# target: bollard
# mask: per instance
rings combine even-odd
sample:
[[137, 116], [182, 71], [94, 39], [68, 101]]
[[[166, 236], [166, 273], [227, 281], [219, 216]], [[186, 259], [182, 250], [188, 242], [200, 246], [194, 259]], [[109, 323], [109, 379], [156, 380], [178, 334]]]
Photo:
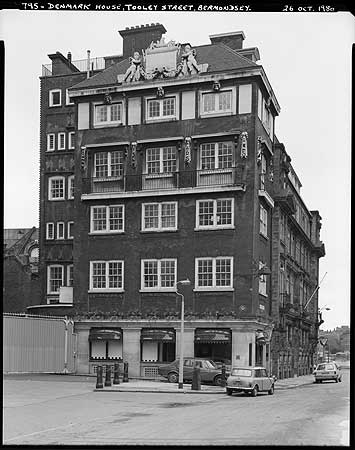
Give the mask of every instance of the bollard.
[[119, 375], [120, 374], [119, 369], [119, 364], [114, 364], [114, 373], [113, 384], [120, 384]]
[[105, 386], [111, 386], [111, 367], [110, 365], [106, 365], [105, 383]]
[[221, 387], [225, 387], [226, 385], [226, 367], [224, 362], [222, 365], [221, 372], [222, 370], [222, 378]]
[[128, 375], [128, 362], [124, 362], [124, 367], [123, 380], [121, 381], [125, 382], [129, 382]]
[[103, 387], [103, 367], [101, 366], [97, 366], [97, 374], [96, 389], [102, 389]]
[[195, 366], [193, 370], [192, 384], [191, 389], [194, 390], [201, 390], [201, 380], [200, 367], [196, 366]]

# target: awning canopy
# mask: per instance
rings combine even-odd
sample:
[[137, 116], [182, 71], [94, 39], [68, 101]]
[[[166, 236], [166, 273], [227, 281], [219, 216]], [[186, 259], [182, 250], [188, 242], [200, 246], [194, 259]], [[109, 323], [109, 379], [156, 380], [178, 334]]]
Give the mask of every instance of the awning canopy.
[[91, 329], [89, 335], [89, 340], [120, 340], [122, 336], [122, 334], [120, 330], [116, 329]]
[[231, 333], [229, 330], [215, 329], [196, 329], [195, 332], [195, 342], [200, 343], [230, 343], [231, 341]]
[[152, 341], [171, 342], [175, 342], [175, 332], [174, 330], [164, 329], [143, 329], [141, 332], [141, 340], [144, 341]]

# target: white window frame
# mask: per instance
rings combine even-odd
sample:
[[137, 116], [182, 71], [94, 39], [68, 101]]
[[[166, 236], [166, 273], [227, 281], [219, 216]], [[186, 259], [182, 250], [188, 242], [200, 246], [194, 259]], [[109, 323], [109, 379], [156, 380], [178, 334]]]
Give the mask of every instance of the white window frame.
[[[59, 221], [61, 222], [57, 222], [57, 237], [56, 235], [57, 240], [64, 240], [65, 238], [65, 222]], [[62, 234], [60, 234], [60, 226], [62, 229]]]
[[[236, 115], [236, 86], [232, 86], [219, 90], [218, 92], [209, 90], [201, 90], [199, 93], [199, 115], [202, 119], [204, 117], [219, 116], [223, 116]], [[231, 92], [231, 108], [227, 110], [220, 110], [219, 108], [211, 111], [204, 112], [204, 95], [211, 94], [215, 95], [215, 105], [219, 104], [219, 95], [225, 92]]]
[[[119, 100], [110, 104], [106, 104], [95, 102], [93, 104], [93, 124], [94, 128], [107, 127], [121, 125], [125, 125], [125, 106], [123, 100]], [[97, 108], [101, 106], [103, 106], [107, 108], [107, 117], [109, 117], [111, 113], [111, 109], [113, 105], [118, 105], [116, 104], [121, 105], [121, 119], [112, 121], [111, 120], [101, 121], [97, 121]]]
[[[234, 197], [228, 198], [204, 199], [196, 200], [196, 215], [195, 230], [204, 230], [229, 229], [234, 228]], [[231, 224], [225, 224], [219, 225], [217, 218], [217, 201], [231, 201]], [[212, 214], [213, 222], [211, 225], [199, 225], [199, 207], [201, 202], [213, 202], [213, 216]]]
[[[55, 133], [48, 133], [47, 136], [47, 151], [55, 151]], [[51, 143], [51, 137], [53, 139], [52, 146]]]
[[[110, 205], [95, 205], [90, 207], [90, 234], [119, 234], [125, 232], [125, 204], [112, 204]], [[122, 207], [122, 229], [116, 230], [117, 229], [110, 230], [110, 208], [115, 207]], [[94, 210], [97, 208], [105, 208], [105, 230], [94, 230]]]
[[59, 290], [57, 291], [50, 291], [50, 274], [51, 268], [61, 268], [62, 273], [62, 277], [61, 286], [64, 286], [64, 265], [55, 264], [51, 264], [47, 266], [47, 294], [50, 295], [59, 295]]
[[[149, 147], [145, 149], [145, 157], [144, 174], [147, 178], [151, 178], [170, 177], [175, 173], [179, 171], [178, 162], [179, 162], [178, 151], [175, 145], [166, 145], [166, 146], [160, 147]], [[164, 149], [168, 149], [166, 148], [174, 148], [175, 150], [176, 161], [175, 166], [175, 171], [169, 172], [164, 172], [163, 169], [163, 159]], [[159, 172], [154, 172], [148, 173], [148, 160], [147, 156], [148, 154], [148, 150], [154, 150], [156, 149], [160, 151], [159, 156]]]
[[74, 226], [74, 221], [68, 221], [67, 226], [67, 237], [68, 239], [72, 239], [74, 238], [73, 231], [72, 227]]
[[[73, 287], [74, 282], [73, 284], [69, 284], [70, 276], [70, 271], [71, 269], [74, 270], [74, 266], [75, 265], [71, 264], [67, 266], [66, 283], [67, 287]], [[74, 275], [74, 273], [72, 274]], [[73, 277], [74, 280], [74, 276]]]
[[75, 132], [73, 131], [68, 133], [68, 149], [75, 149]]
[[[89, 292], [124, 292], [124, 261], [122, 260], [97, 260], [93, 261], [90, 261], [90, 273], [89, 288]], [[109, 281], [109, 264], [112, 263], [121, 263], [122, 265], [122, 287], [120, 288], [110, 288], [108, 287]], [[94, 288], [93, 285], [93, 268], [96, 263], [106, 264], [105, 265], [105, 287], [103, 288]]]
[[261, 204], [260, 205], [259, 213], [260, 217], [260, 222], [259, 231], [264, 237], [268, 237], [268, 212], [266, 208]]
[[[46, 240], [54, 240], [55, 238], [55, 224], [52, 222], [47, 222], [46, 225]], [[50, 232], [50, 228], [51, 230], [53, 232]]]
[[68, 199], [72, 200], [73, 198], [74, 200], [74, 185], [75, 177], [74, 175], [70, 175], [68, 178]]
[[74, 102], [70, 100], [68, 89], [67, 87], [66, 92], [66, 105], [74, 105]]
[[[232, 171], [235, 165], [235, 157], [234, 146], [232, 142], [232, 141], [225, 141], [220, 142], [208, 142], [199, 145], [198, 156], [198, 170], [208, 171], [209, 173], [213, 173], [213, 171], [218, 171], [220, 174], [220, 171], [228, 171], [226, 172]], [[231, 145], [232, 163], [231, 167], [219, 167], [219, 163], [218, 154], [219, 144], [227, 144]], [[202, 169], [202, 146], [204, 145], [214, 145], [214, 167], [212, 168], [207, 169], [207, 168]]]
[[[109, 178], [113, 180], [119, 180], [123, 179], [124, 169], [124, 165], [123, 154], [122, 150], [111, 150], [113, 151], [102, 152], [98, 152], [94, 153], [94, 170], [93, 177], [99, 180], [103, 180]], [[96, 173], [96, 156], [103, 153], [107, 154], [107, 175], [105, 176], [97, 176]], [[115, 152], [120, 152], [122, 156], [122, 174], [120, 175], [111, 175], [112, 171], [112, 162], [111, 164], [112, 157], [112, 153], [114, 153]]]
[[[66, 134], [65, 132], [62, 132], [58, 133], [58, 142], [57, 140], [58, 146], [58, 150], [65, 150], [66, 148]], [[62, 137], [63, 139], [63, 145], [61, 145], [62, 143]]]
[[[177, 280], [177, 258], [163, 258], [159, 259], [141, 259], [141, 287], [140, 292], [175, 292], [175, 287]], [[158, 281], [156, 287], [144, 287], [144, 262], [157, 262], [157, 275]], [[161, 287], [161, 262], [174, 262], [174, 282], [172, 287]]]
[[[62, 106], [62, 90], [60, 89], [53, 89], [49, 91], [49, 107], [57, 107]], [[53, 94], [59, 92], [60, 95], [60, 99], [58, 104], [53, 104]]]
[[264, 98], [262, 94], [260, 89], [258, 89], [258, 116], [265, 129], [271, 138], [273, 138], [274, 117], [273, 116], [270, 110], [267, 106]]
[[[229, 256], [221, 256], [219, 257], [203, 257], [195, 258], [195, 286], [194, 291], [234, 291], [233, 282], [233, 275], [234, 271], [233, 266], [234, 258]], [[216, 286], [216, 264], [217, 260], [226, 260], [230, 260], [230, 286]], [[212, 286], [198, 286], [198, 265], [199, 261], [212, 261]]]
[[[142, 213], [141, 230], [144, 231], [150, 231], [154, 232], [165, 231], [175, 231], [177, 230], [178, 212], [178, 202], [174, 201], [170, 202], [154, 202], [142, 203]], [[167, 205], [167, 204], [176, 206], [175, 207], [175, 225], [172, 227], [163, 227], [162, 224], [162, 211], [163, 205]], [[145, 217], [146, 207], [152, 205], [158, 205], [158, 227], [154, 227], [148, 228], [145, 227]]]
[[[147, 123], [159, 121], [159, 122], [163, 121], [167, 121], [176, 120], [179, 118], [179, 98], [178, 94], [169, 95], [163, 98], [159, 99], [153, 96], [145, 97], [145, 120]], [[163, 104], [167, 99], [171, 99], [174, 98], [175, 105], [175, 109], [174, 114], [167, 115], [163, 115]], [[149, 102], [154, 101], [159, 102], [159, 116], [149, 117]]]
[[[267, 282], [266, 275], [262, 274], [260, 275], [259, 276], [259, 294], [265, 297], [267, 297]], [[265, 265], [266, 264], [261, 261], [259, 261], [259, 270], [263, 269]]]
[[[63, 176], [54, 176], [48, 178], [48, 200], [53, 201], [60, 201], [65, 200], [65, 177]], [[63, 187], [63, 196], [59, 197], [52, 197], [52, 194], [51, 185], [53, 181], [57, 181], [58, 180], [62, 181]]]

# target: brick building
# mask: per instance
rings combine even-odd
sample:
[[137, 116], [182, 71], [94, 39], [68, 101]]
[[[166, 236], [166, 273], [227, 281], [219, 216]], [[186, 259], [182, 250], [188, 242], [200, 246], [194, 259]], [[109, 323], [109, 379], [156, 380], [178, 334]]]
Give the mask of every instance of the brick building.
[[124, 54], [76, 62], [58, 52], [49, 56], [53, 62], [41, 76], [41, 127], [40, 236], [43, 303], [41, 310], [74, 315], [78, 334], [77, 369], [80, 373], [92, 372], [98, 361], [128, 360], [131, 375], [154, 376], [158, 364], [171, 361], [179, 354], [180, 330], [180, 297], [175, 294], [176, 283], [187, 278], [192, 285], [179, 288], [185, 295], [184, 356], [200, 356], [241, 365], [262, 364], [282, 377], [306, 372], [311, 365], [318, 320], [317, 293], [305, 312], [303, 306], [318, 283], [318, 260], [325, 252], [319, 239], [320, 219], [318, 212], [308, 210], [300, 195], [300, 183], [284, 147], [274, 135], [274, 122], [281, 109], [261, 64], [257, 47], [243, 48], [244, 35], [241, 31], [210, 36], [210, 43], [196, 47], [189, 43], [164, 42], [164, 25], [152, 24], [121, 30]]

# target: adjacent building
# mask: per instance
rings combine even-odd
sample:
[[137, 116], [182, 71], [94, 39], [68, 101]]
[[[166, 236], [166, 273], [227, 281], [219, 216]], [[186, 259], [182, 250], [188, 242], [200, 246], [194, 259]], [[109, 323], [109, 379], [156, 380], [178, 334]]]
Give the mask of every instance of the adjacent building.
[[[197, 46], [192, 43], [164, 42], [164, 25], [153, 24], [121, 30], [124, 54], [86, 60], [76, 62], [58, 52], [50, 55], [53, 64], [45, 67], [41, 81], [40, 260], [42, 300], [36, 311], [74, 315], [78, 335], [77, 368], [78, 373], [90, 373], [99, 362], [128, 361], [131, 375], [155, 377], [158, 365], [169, 362], [179, 355], [181, 302], [176, 289], [185, 296], [184, 355], [205, 357], [244, 366], [262, 364], [281, 378], [308, 373], [313, 363], [319, 321], [317, 290], [308, 305], [308, 299], [318, 285], [318, 262], [325, 250], [320, 238], [321, 217], [317, 211], [309, 211], [300, 194], [301, 184], [283, 144], [275, 137], [275, 120], [281, 109], [264, 70], [256, 47], [244, 48], [245, 34], [241, 31], [211, 35], [209, 44]], [[190, 280], [190, 286], [179, 286], [179, 280]]]

